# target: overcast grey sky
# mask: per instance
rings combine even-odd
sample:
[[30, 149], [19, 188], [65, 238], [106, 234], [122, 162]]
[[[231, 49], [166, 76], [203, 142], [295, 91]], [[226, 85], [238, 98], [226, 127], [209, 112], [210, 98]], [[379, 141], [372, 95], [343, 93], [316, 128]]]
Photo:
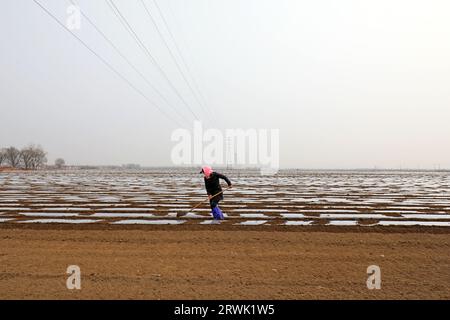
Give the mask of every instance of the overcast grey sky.
[[[280, 163], [282, 167], [321, 168], [388, 167], [432, 168], [437, 165], [450, 168], [450, 2], [445, 0], [312, 1], [290, 0], [157, 0], [189, 68], [205, 101], [215, 120], [204, 125], [219, 128], [280, 128]], [[139, 163], [143, 165], [170, 165], [171, 133], [177, 126], [132, 89], [31, 0], [2, 0], [0, 14], [0, 146], [40, 144], [49, 152], [49, 161], [62, 156], [69, 164], [110, 164]], [[181, 116], [169, 109], [144, 81], [83, 18], [77, 35], [139, 89], [178, 120], [191, 127], [193, 116], [126, 31], [103, 0], [78, 0], [81, 9], [165, 97]], [[200, 118], [207, 119], [180, 74], [139, 0], [114, 0], [117, 6], [149, 49], [185, 101]], [[38, 0], [65, 24], [69, 2], [65, 0]], [[173, 51], [175, 47], [152, 0], [144, 0]]]

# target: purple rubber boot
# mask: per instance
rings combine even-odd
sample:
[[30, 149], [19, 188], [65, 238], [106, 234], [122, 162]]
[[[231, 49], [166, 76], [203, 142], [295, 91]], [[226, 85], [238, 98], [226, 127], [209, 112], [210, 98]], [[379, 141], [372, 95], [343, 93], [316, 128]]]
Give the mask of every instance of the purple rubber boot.
[[224, 220], [224, 218], [223, 213], [219, 207], [220, 206], [216, 206], [212, 209], [212, 213], [215, 220]]

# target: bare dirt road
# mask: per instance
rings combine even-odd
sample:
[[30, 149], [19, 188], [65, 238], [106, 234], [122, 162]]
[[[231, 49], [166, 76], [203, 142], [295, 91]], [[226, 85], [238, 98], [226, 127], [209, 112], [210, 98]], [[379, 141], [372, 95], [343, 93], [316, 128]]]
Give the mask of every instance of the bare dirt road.
[[[12, 225], [0, 228], [0, 299], [236, 299], [419, 299], [450, 299], [450, 237], [448, 232], [425, 232], [409, 228], [407, 232], [364, 232], [357, 231], [333, 232], [312, 231], [302, 228], [292, 229], [236, 228], [228, 230], [211, 226], [193, 228], [171, 227], [101, 228], [81, 228], [77, 226], [20, 227]], [[369, 265], [377, 265], [381, 268], [382, 286], [380, 290], [368, 290], [366, 284], [368, 276], [366, 272]], [[68, 265], [78, 265], [81, 269], [81, 290], [67, 290], [66, 285]]]

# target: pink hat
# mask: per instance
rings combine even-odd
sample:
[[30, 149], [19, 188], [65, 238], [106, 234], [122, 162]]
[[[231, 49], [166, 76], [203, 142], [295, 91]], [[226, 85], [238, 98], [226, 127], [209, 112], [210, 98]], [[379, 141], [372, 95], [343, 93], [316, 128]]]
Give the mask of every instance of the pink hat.
[[209, 166], [203, 166], [201, 172], [199, 173], [203, 173], [206, 178], [210, 178], [209, 177], [213, 171], [211, 167]]

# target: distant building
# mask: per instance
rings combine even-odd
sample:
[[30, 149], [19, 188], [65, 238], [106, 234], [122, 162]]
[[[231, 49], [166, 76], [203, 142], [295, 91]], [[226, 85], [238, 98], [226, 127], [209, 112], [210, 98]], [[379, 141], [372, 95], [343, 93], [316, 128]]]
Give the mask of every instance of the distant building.
[[138, 164], [126, 164], [122, 165], [122, 168], [125, 169], [131, 169], [135, 170], [137, 169], [141, 169], [141, 166]]

